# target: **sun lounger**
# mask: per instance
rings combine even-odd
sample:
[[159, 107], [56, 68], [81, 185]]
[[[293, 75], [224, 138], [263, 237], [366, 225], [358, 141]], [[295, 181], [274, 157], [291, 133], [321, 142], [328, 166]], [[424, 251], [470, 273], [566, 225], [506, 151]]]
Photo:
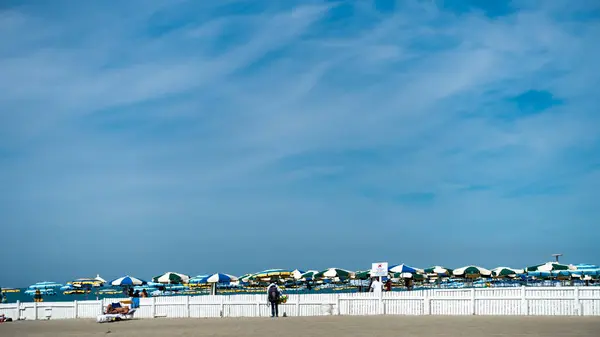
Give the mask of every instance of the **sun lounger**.
[[106, 314], [98, 315], [97, 318], [97, 322], [100, 323], [119, 321], [132, 319], [136, 309], [130, 309], [128, 313], [124, 314]]

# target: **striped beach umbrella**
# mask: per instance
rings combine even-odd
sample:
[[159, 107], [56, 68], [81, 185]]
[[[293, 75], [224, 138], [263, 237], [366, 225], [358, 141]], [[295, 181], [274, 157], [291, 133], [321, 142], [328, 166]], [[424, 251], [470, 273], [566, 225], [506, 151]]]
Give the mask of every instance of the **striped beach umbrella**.
[[307, 281], [308, 280], [312, 280], [315, 278], [315, 274], [316, 274], [319, 272], [315, 270], [310, 270], [306, 272], [302, 274], [301, 273], [301, 277], [299, 280]]
[[492, 270], [492, 276], [497, 278], [508, 277], [516, 276], [518, 274], [522, 274], [524, 271], [521, 269], [515, 269], [507, 267], [497, 267]]
[[367, 271], [358, 271], [354, 274], [354, 278], [356, 279], [363, 280], [367, 280], [371, 278], [371, 271], [369, 270], [365, 270]]
[[267, 279], [271, 280], [278, 279], [285, 279], [292, 278], [293, 276], [293, 272], [289, 270], [281, 269], [268, 269], [270, 270], [265, 270], [254, 274], [250, 276], [250, 280], [259, 279]]
[[314, 278], [336, 279], [338, 279], [342, 280], [351, 278], [353, 274], [353, 272], [344, 269], [336, 268], [329, 268], [327, 269], [322, 271], [315, 274], [314, 273]]
[[432, 267], [424, 269], [424, 273], [431, 275], [444, 276], [448, 276], [452, 275], [453, 270], [451, 269], [440, 266], [432, 266]]
[[116, 279], [108, 283], [113, 286], [137, 286], [146, 284], [147, 282], [143, 280], [127, 275]]
[[391, 277], [395, 279], [412, 279], [416, 281], [421, 281], [425, 279], [425, 277], [423, 274], [415, 273], [411, 273], [405, 272], [403, 273], [394, 273], [390, 274]]
[[193, 285], [203, 284], [202, 283], [202, 281], [211, 275], [198, 275], [189, 279], [188, 284]]
[[232, 275], [219, 273], [217, 273], [209, 276], [203, 279], [200, 283], [227, 284], [232, 283], [230, 282], [238, 281], [238, 278]]
[[471, 265], [456, 269], [453, 271], [453, 275], [460, 277], [469, 278], [487, 277], [491, 276], [492, 272], [490, 270], [480, 267]]
[[577, 270], [576, 266], [570, 265], [566, 265], [558, 263], [552, 262], [547, 262], [547, 263], [531, 266], [526, 268], [527, 273], [528, 272], [532, 272], [534, 271], [547, 272], [565, 270]]
[[298, 269], [296, 269], [292, 271], [292, 277], [296, 280], [298, 280], [302, 278], [302, 275], [306, 272]]
[[391, 267], [387, 270], [391, 273], [411, 273], [413, 274], [425, 272], [421, 269], [416, 268], [408, 266], [404, 264], [400, 264]]
[[191, 278], [187, 275], [179, 273], [171, 272], [167, 272], [163, 274], [155, 277], [151, 280], [154, 282], [165, 284], [177, 284], [188, 283], [190, 279]]

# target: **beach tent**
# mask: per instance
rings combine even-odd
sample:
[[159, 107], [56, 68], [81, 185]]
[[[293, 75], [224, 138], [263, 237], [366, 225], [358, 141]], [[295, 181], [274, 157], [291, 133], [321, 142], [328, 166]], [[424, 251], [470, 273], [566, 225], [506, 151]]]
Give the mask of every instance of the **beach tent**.
[[100, 282], [104, 284], [108, 282], [107, 281], [101, 277], [100, 276], [98, 273], [97, 276], [94, 278], [95, 280]]

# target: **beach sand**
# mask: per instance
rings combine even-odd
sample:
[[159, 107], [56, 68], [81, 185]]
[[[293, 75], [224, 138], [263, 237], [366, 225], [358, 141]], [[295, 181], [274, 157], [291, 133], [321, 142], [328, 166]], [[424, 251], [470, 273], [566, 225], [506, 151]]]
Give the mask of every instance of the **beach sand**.
[[92, 320], [83, 320], [25, 321], [0, 324], [0, 336], [5, 337], [20, 336], [60, 337], [73, 336], [141, 336], [145, 337], [172, 336], [277, 336], [296, 337], [319, 336], [343, 336], [350, 337], [367, 336], [371, 337], [384, 336], [394, 337], [427, 336], [531, 336], [553, 337], [558, 336], [599, 336], [600, 326], [600, 317], [542, 317], [454, 316], [372, 316], [368, 317], [336, 316], [326, 317], [293, 317], [274, 319], [264, 318], [184, 319], [145, 319], [99, 324]]

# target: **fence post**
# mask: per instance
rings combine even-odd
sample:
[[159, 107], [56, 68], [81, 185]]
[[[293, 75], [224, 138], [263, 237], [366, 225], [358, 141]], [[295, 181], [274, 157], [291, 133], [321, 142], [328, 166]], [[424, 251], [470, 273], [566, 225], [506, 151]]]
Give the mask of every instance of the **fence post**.
[[470, 307], [471, 315], [475, 315], [476, 313], [475, 292], [475, 288], [471, 288], [471, 300]]
[[34, 302], [34, 320], [38, 320], [38, 302], [36, 302], [38, 301]]
[[525, 315], [524, 316], [528, 315], [529, 310], [528, 309], [528, 302], [526, 296], [526, 288], [525, 286], [521, 286], [521, 315]]
[[20, 310], [21, 304], [19, 300], [17, 300], [16, 303], [16, 315], [15, 315], [17, 320], [21, 320], [21, 308]]
[[424, 300], [424, 315], [431, 315], [431, 309], [430, 305], [431, 305], [430, 299], [427, 293], [425, 293]]
[[186, 296], [185, 304], [186, 308], [186, 317], [189, 318], [191, 317], [190, 302], [190, 295]]
[[380, 315], [384, 314], [383, 301], [383, 291], [380, 291], [379, 293], [378, 306], [378, 310]]
[[341, 305], [340, 294], [336, 294], [336, 313], [338, 316], [341, 315]]
[[221, 317], [223, 318], [225, 317], [224, 308], [225, 306], [224, 301], [224, 297], [222, 294], [220, 297], [220, 305]]
[[155, 318], [156, 316], [156, 297], [152, 297], [151, 308], [151, 318]]
[[582, 313], [582, 308], [580, 300], [580, 291], [579, 287], [575, 287], [574, 290], [574, 297], [575, 311], [576, 311], [575, 315], [580, 316], [584, 313]]
[[298, 293], [296, 296], [296, 316], [300, 316], [300, 297], [301, 297]]
[[73, 301], [74, 311], [74, 318], [77, 319], [78, 317], [78, 301], [76, 300]]
[[260, 307], [261, 303], [259, 298], [257, 296], [256, 305], [256, 313], [255, 317], [260, 317]]

